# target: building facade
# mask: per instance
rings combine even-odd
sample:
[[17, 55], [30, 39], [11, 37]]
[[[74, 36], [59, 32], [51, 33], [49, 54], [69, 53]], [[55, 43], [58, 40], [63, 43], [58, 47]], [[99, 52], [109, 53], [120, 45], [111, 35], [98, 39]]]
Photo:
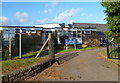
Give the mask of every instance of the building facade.
[[[10, 36], [14, 39], [17, 37], [15, 36], [22, 32], [22, 34], [31, 36], [32, 35], [37, 35], [41, 37], [41, 43], [44, 43], [46, 41], [48, 33], [52, 33], [52, 35], [54, 35], [57, 39], [58, 44], [61, 44], [61, 38], [64, 37], [64, 39], [67, 38], [73, 38], [77, 40], [77, 44], [86, 44], [86, 41], [89, 39], [90, 35], [95, 35], [99, 32], [104, 32], [107, 28], [108, 27], [104, 24], [96, 24], [80, 23], [74, 23], [70, 25], [63, 24], [65, 25], [63, 26], [60, 25], [62, 24], [55, 23], [51, 24], [44, 24], [32, 26], [1, 26], [0, 29], [2, 31], [3, 37], [2, 36], [4, 45], [7, 45], [8, 43], [9, 38]], [[14, 42], [13, 43], [14, 45]]]

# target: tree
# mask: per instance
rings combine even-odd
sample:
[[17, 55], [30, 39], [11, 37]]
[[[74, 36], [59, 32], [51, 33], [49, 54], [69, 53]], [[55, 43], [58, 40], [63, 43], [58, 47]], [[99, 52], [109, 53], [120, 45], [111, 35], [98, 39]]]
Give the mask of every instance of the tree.
[[102, 6], [106, 8], [105, 12], [107, 17], [105, 19], [108, 21], [107, 24], [109, 30], [104, 33], [109, 37], [117, 36], [120, 35], [120, 1], [118, 0], [115, 2], [111, 2], [107, 0], [104, 0], [101, 2]]

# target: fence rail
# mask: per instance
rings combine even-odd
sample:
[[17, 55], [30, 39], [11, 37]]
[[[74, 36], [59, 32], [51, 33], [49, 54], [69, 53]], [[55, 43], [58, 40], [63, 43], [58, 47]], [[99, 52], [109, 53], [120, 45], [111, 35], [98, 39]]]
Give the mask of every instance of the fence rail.
[[[114, 37], [112, 42], [110, 43], [107, 42], [107, 52], [108, 58], [115, 59], [120, 59], [120, 36], [115, 36], [117, 37]], [[107, 39], [107, 41], [108, 41], [108, 40]]]
[[[43, 43], [42, 42], [42, 36], [40, 32], [40, 34], [36, 33], [29, 33], [21, 34], [21, 53], [20, 52], [20, 36], [19, 34], [11, 33], [14, 31], [3, 30], [5, 31], [1, 31], [1, 41], [3, 42], [0, 42], [1, 43], [3, 44], [0, 44], [2, 48], [2, 60], [12, 59], [16, 58], [20, 58], [19, 54], [20, 55], [20, 54], [23, 55], [25, 55], [29, 53], [33, 53], [39, 51], [39, 50], [41, 47]], [[48, 50], [48, 45], [46, 45], [46, 47], [42, 50]], [[24, 57], [21, 56], [22, 58]], [[34, 55], [36, 55], [35, 53]]]

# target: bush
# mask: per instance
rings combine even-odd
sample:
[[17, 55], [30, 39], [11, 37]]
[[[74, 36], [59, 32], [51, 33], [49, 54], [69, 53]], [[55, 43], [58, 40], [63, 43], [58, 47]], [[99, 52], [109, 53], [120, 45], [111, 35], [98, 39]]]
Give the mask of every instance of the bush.
[[91, 34], [89, 37], [88, 41], [87, 39], [87, 45], [92, 47], [95, 46], [99, 46], [100, 45], [100, 41], [98, 40], [99, 38], [97, 34]]
[[5, 51], [5, 55], [3, 56], [3, 60], [7, 60], [11, 58], [9, 55], [9, 51], [8, 49]]
[[88, 38], [87, 45], [92, 47], [95, 46], [99, 46], [100, 45], [100, 41], [97, 39], [89, 39]]

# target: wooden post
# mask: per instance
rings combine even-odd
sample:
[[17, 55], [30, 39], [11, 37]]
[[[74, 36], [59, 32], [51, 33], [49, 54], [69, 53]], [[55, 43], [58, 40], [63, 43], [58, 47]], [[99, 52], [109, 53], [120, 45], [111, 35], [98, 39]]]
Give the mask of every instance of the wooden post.
[[107, 46], [106, 44], [107, 48], [107, 56], [109, 59], [109, 47], [108, 40], [108, 36], [107, 39]]
[[51, 35], [48, 35], [48, 37], [44, 44], [43, 45], [35, 57], [36, 59], [42, 51], [45, 46], [51, 37]]
[[[0, 53], [1, 57], [0, 55], [0, 60], [2, 60], [2, 37], [3, 33], [2, 35], [2, 30], [0, 30]], [[1, 65], [0, 64], [0, 66], [1, 66]]]
[[66, 45], [66, 51], [68, 48], [67, 43]]
[[49, 60], [51, 64], [55, 59], [54, 50], [54, 41], [51, 37], [51, 34], [49, 32], [50, 39], [48, 44], [49, 46]]
[[76, 51], [76, 44], [74, 44], [74, 47]]
[[[2, 37], [3, 33], [2, 35], [2, 30], [0, 30], [0, 62], [1, 60], [0, 68], [2, 68]], [[0, 78], [0, 83], [2, 83], [2, 78], [1, 76]], [[2, 71], [0, 71], [0, 73], [2, 77]]]

